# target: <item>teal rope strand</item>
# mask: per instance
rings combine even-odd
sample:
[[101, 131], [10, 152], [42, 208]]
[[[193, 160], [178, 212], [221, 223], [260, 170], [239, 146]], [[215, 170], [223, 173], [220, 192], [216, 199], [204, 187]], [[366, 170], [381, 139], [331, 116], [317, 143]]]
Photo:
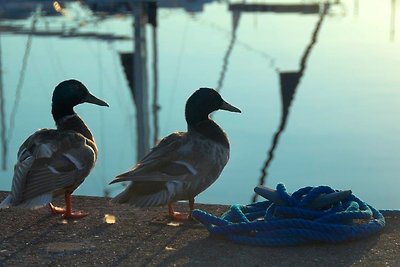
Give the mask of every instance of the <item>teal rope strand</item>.
[[[308, 206], [322, 194], [329, 194], [337, 191], [327, 186], [311, 187], [303, 187], [289, 196], [283, 184], [278, 184], [276, 190], [283, 204], [278, 205], [268, 200], [247, 205], [234, 205], [220, 217], [218, 217], [201, 210], [193, 210], [192, 217], [205, 225], [211, 234], [222, 235], [227, 239], [238, 243], [262, 246], [278, 246], [297, 245], [314, 242], [325, 242], [334, 243], [354, 240], [377, 233], [385, 226], [385, 219], [381, 212], [361, 200], [352, 194], [345, 199], [332, 204], [325, 208], [313, 209]], [[394, 216], [400, 214], [393, 211], [385, 211], [384, 213]]]

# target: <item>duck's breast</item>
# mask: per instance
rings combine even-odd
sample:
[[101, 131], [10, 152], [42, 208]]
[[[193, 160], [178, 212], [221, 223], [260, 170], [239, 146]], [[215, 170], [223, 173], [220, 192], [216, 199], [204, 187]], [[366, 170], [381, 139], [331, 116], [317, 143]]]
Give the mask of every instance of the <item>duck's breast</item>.
[[184, 199], [194, 197], [206, 189], [218, 178], [229, 159], [229, 148], [221, 144], [205, 138], [196, 138], [181, 148], [182, 156], [194, 167], [194, 173], [186, 179], [184, 187], [185, 192], [181, 192], [185, 195], [179, 198]]

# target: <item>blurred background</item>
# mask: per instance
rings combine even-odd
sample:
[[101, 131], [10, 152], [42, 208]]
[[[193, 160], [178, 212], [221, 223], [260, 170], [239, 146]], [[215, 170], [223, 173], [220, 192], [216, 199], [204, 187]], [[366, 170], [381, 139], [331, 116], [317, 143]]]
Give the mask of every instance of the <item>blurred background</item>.
[[123, 184], [108, 185], [115, 175], [127, 170], [161, 138], [175, 131], [185, 131], [184, 106], [188, 97], [199, 87], [212, 87], [219, 91], [225, 100], [241, 109], [242, 115], [219, 111], [212, 118], [227, 132], [231, 145], [231, 158], [219, 179], [207, 190], [198, 196], [197, 203], [246, 204], [253, 201], [253, 188], [261, 183], [274, 188], [277, 183], [284, 183], [290, 193], [304, 186], [328, 185], [336, 189], [352, 189], [357, 196], [380, 209], [400, 209], [400, 124], [397, 116], [400, 112], [400, 46], [398, 33], [400, 29], [399, 0], [291, 1], [232, 1], [194, 0], [132, 1], [112, 0], [52, 1], [0, 0], [0, 190], [10, 190], [16, 154], [21, 143], [37, 129], [55, 127], [50, 111], [52, 90], [60, 81], [73, 78], [82, 81], [92, 93], [110, 103], [110, 108], [83, 105], [76, 108], [93, 132], [99, 147], [100, 155], [96, 167], [74, 194], [98, 196], [112, 196], [123, 190]]

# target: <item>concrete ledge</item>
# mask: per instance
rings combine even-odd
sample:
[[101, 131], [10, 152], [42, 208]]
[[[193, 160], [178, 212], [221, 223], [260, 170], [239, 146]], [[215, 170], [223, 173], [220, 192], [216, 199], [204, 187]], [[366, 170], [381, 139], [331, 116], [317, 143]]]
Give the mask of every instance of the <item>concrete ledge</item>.
[[[51, 215], [46, 208], [35, 211], [15, 209], [0, 210], [0, 266], [150, 266], [318, 266], [400, 266], [400, 217], [387, 218], [387, 225], [381, 234], [363, 240], [335, 245], [319, 244], [296, 247], [274, 248], [254, 247], [235, 244], [210, 235], [201, 224], [188, 222], [181, 225], [171, 224], [166, 214], [166, 208], [154, 208], [143, 210], [131, 210], [129, 206], [109, 204], [108, 199], [93, 197], [74, 197], [74, 206], [76, 210], [82, 209], [91, 213], [89, 216], [78, 221], [65, 221], [59, 216]], [[218, 215], [227, 210], [228, 206], [214, 205], [197, 205], [197, 207]], [[105, 213], [116, 216], [116, 223], [109, 224], [104, 221]], [[184, 210], [188, 207], [184, 203], [176, 205], [178, 210]], [[0, 200], [6, 196], [6, 192], [0, 192]], [[56, 204], [63, 204], [61, 199]]]

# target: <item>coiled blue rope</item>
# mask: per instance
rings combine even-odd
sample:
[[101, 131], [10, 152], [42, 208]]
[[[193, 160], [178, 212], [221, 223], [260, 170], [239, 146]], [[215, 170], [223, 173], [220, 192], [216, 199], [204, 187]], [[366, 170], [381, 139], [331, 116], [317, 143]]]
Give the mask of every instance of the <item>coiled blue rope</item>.
[[289, 196], [283, 184], [278, 184], [275, 192], [278, 196], [279, 204], [273, 202], [269, 200], [248, 205], [234, 205], [225, 213], [220, 218], [201, 210], [194, 210], [192, 216], [207, 227], [210, 233], [222, 235], [227, 239], [243, 244], [265, 246], [279, 246], [296, 245], [314, 242], [327, 242], [334, 243], [358, 239], [379, 232], [385, 225], [385, 219], [379, 211], [359, 199], [351, 193], [344, 199], [319, 208], [310, 208], [319, 196], [339, 192], [327, 186], [311, 187], [303, 187]]

